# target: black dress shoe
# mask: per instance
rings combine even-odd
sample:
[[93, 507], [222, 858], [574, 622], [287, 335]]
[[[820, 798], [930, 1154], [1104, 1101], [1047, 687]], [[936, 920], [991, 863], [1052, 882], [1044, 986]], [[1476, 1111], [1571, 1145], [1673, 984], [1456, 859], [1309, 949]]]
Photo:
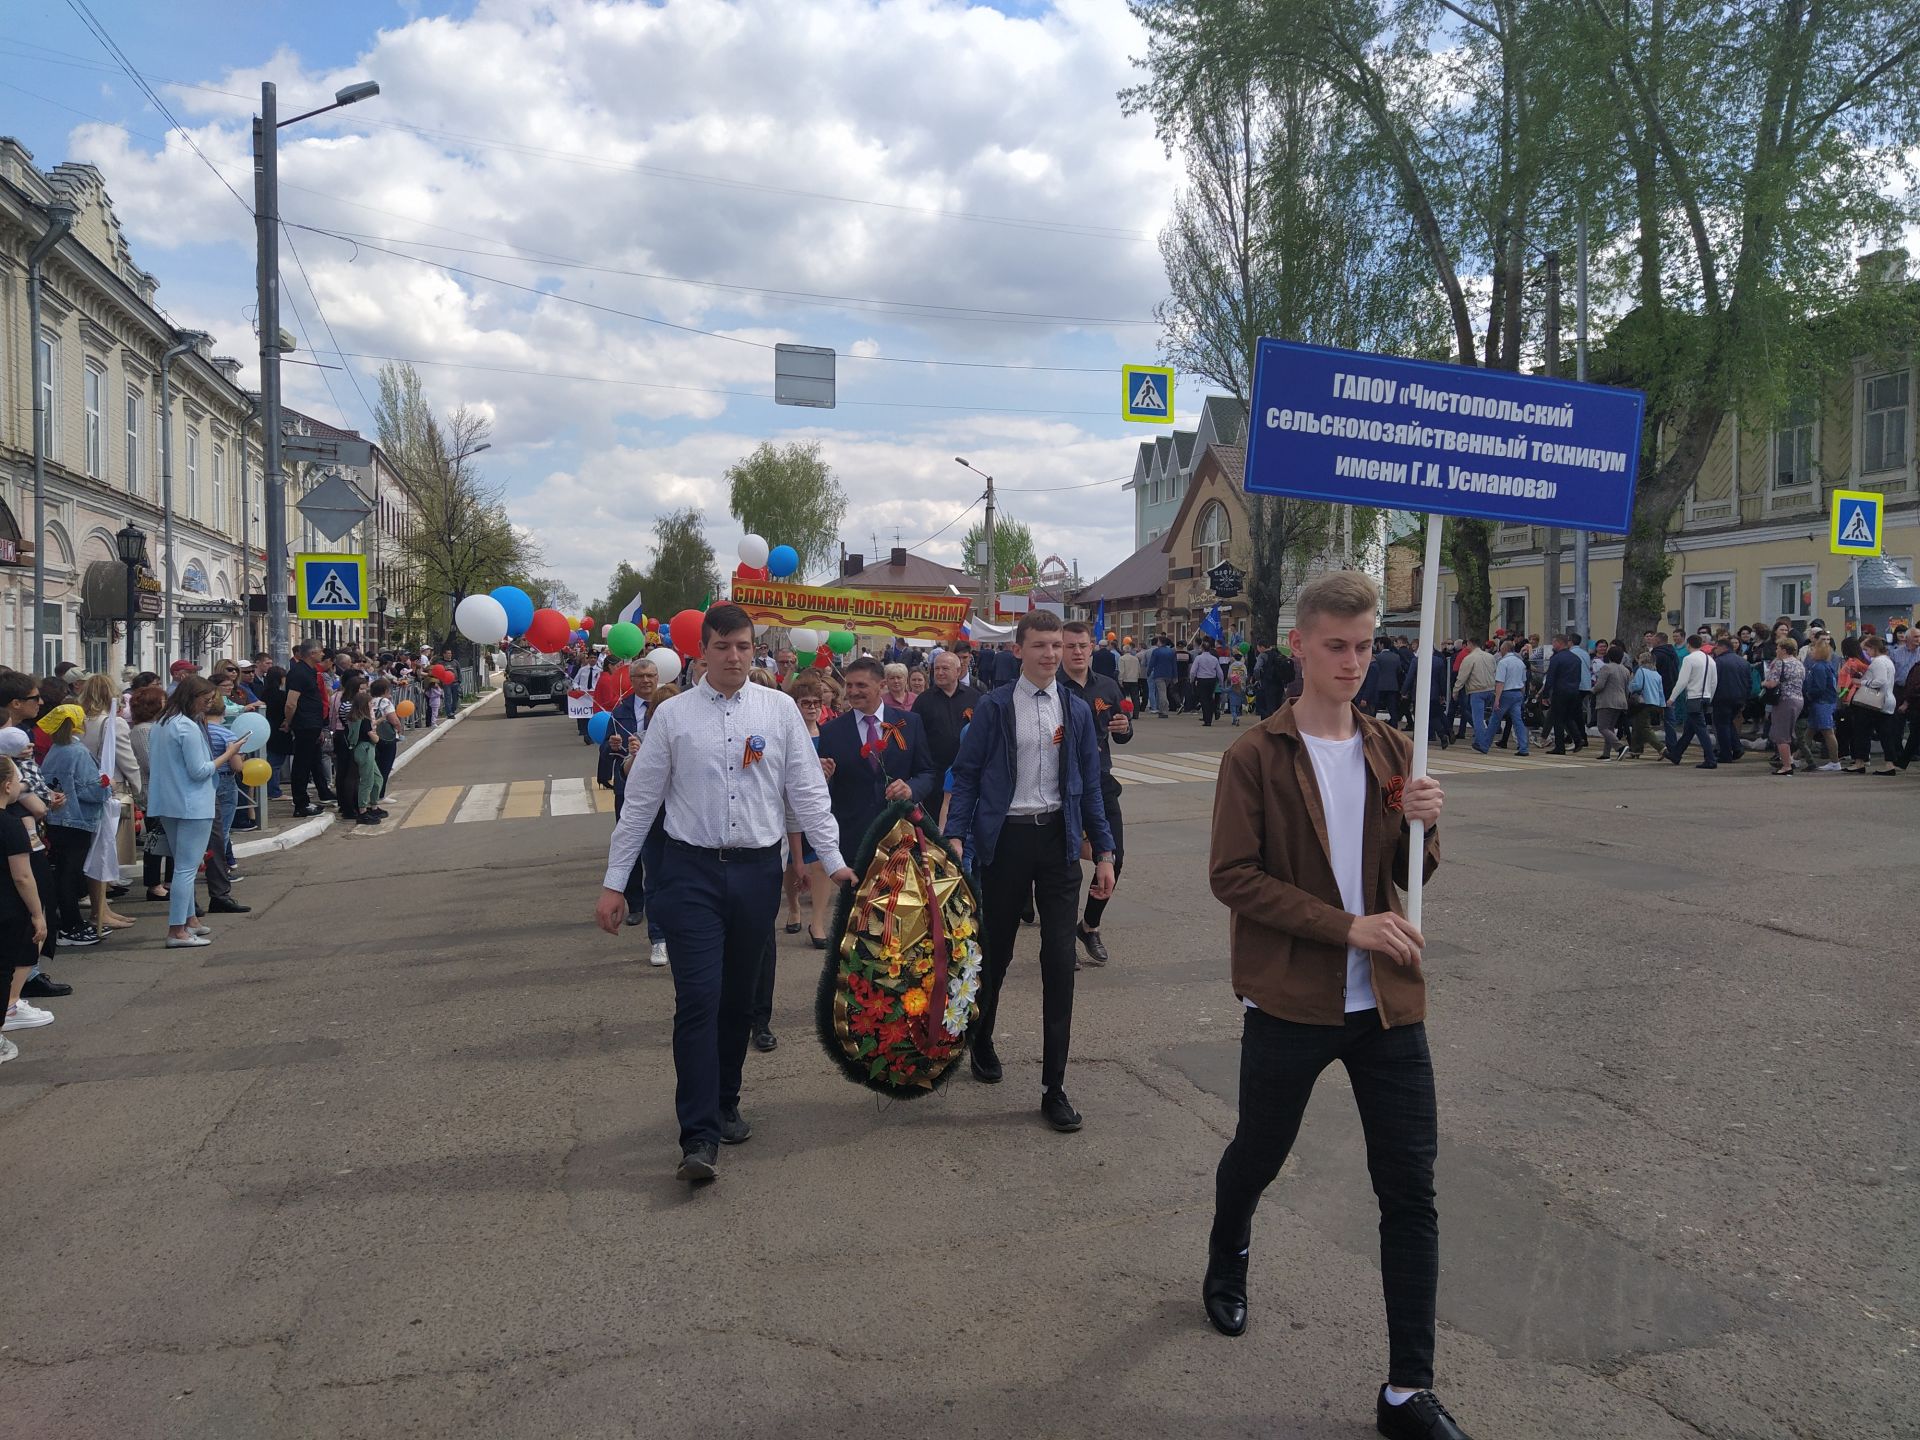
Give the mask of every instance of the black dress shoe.
[[717, 1147], [711, 1143], [698, 1142], [686, 1148], [675, 1173], [677, 1179], [691, 1183], [711, 1182], [717, 1175]]
[[1208, 1264], [1203, 1282], [1203, 1301], [1208, 1319], [1219, 1332], [1230, 1337], [1239, 1337], [1245, 1332], [1248, 1316], [1246, 1285], [1249, 1258], [1243, 1254], [1216, 1254], [1210, 1248]]
[[56, 998], [71, 995], [73, 986], [55, 980], [44, 972], [29, 978], [22, 987], [21, 997], [29, 999]]
[[223, 913], [236, 914], [249, 913], [251, 907], [233, 900], [216, 898], [209, 902], [207, 910], [212, 913]]
[[629, 913], [624, 924], [630, 927], [644, 923], [646, 917], [643, 910], [634, 910]]
[[984, 1083], [999, 1083], [1003, 1077], [1003, 1068], [990, 1039], [977, 1039], [972, 1044], [970, 1061], [972, 1073], [976, 1079]]
[[751, 1137], [752, 1129], [749, 1123], [742, 1118], [738, 1104], [722, 1106], [720, 1112], [721, 1143], [732, 1145], [743, 1143]]
[[772, 1052], [777, 1046], [777, 1039], [770, 1029], [764, 1027], [753, 1032], [752, 1040], [755, 1048], [762, 1053]]
[[1383, 1385], [1376, 1401], [1376, 1430], [1391, 1440], [1471, 1440], [1430, 1390], [1419, 1390], [1400, 1405], [1389, 1405]]
[[1049, 1124], [1057, 1131], [1064, 1133], [1076, 1132], [1082, 1127], [1083, 1118], [1073, 1107], [1062, 1089], [1054, 1088], [1044, 1092], [1041, 1107], [1042, 1114]]
[[107, 888], [106, 897], [110, 900], [124, 898], [129, 892], [130, 887], [124, 884], [112, 885]]
[[1109, 962], [1110, 956], [1098, 930], [1090, 930], [1077, 928], [1077, 939], [1088, 955], [1088, 963], [1097, 966], [1104, 966]]
[[295, 818], [310, 818], [323, 812], [316, 806], [296, 806], [292, 813]]
[[814, 934], [810, 925], [807, 931], [809, 940], [812, 947], [818, 950], [825, 950], [827, 946], [827, 940]]
[[1022, 923], [1030, 925], [1036, 923], [1037, 917], [1034, 907], [1030, 901], [1022, 913]]

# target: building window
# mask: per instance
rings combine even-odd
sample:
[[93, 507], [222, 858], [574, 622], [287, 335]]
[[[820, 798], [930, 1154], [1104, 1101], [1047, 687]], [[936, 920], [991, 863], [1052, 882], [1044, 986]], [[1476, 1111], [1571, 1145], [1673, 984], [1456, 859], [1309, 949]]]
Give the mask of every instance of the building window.
[[1867, 378], [1864, 383], [1862, 429], [1862, 473], [1904, 469], [1907, 463], [1907, 435], [1909, 416], [1909, 371], [1902, 370]]
[[[1686, 626], [1690, 633], [1704, 624], [1716, 630], [1733, 627], [1733, 581], [1725, 578], [1701, 581], [1688, 581], [1686, 585]], [[1782, 585], [1795, 578], [1783, 576], [1778, 578]], [[1773, 613], [1796, 613], [1791, 611], [1777, 611]]]
[[1151, 480], [1149, 490], [1149, 505], [1160, 505], [1162, 498], [1162, 484], [1160, 478], [1156, 476]]
[[57, 401], [60, 351], [57, 339], [51, 333], [42, 333], [39, 344], [42, 373], [40, 401], [41, 405], [42, 445], [44, 455], [50, 461], [58, 458], [58, 444]]
[[212, 452], [212, 468], [211, 472], [212, 496], [211, 521], [216, 528], [224, 528], [225, 474], [225, 455], [222, 446], [214, 445]]
[[1526, 634], [1527, 596], [1525, 592], [1511, 592], [1502, 595], [1499, 600], [1500, 612], [1499, 627], [1510, 636]]
[[1773, 489], [1777, 492], [1803, 491], [1813, 483], [1815, 462], [1815, 411], [1810, 403], [1803, 401], [1791, 406], [1784, 424], [1774, 431]]
[[1803, 620], [1814, 616], [1814, 600], [1815, 574], [1810, 571], [1781, 571], [1767, 573], [1764, 578], [1764, 593], [1767, 598], [1765, 608], [1769, 622], [1778, 617]]
[[129, 386], [126, 393], [125, 408], [125, 435], [127, 462], [127, 487], [130, 493], [138, 493], [142, 457], [142, 445], [141, 441], [144, 397], [140, 391]]
[[199, 515], [199, 494], [198, 489], [200, 437], [198, 429], [190, 427], [187, 431], [186, 446], [186, 469], [187, 513], [189, 517], [197, 519]]
[[104, 371], [89, 362], [84, 368], [83, 387], [86, 474], [95, 478], [102, 478], [105, 470], [104, 409]]
[[1226, 558], [1228, 545], [1231, 539], [1231, 527], [1226, 507], [1216, 500], [1208, 505], [1202, 513], [1195, 527], [1195, 547], [1199, 550], [1201, 570], [1210, 569]]

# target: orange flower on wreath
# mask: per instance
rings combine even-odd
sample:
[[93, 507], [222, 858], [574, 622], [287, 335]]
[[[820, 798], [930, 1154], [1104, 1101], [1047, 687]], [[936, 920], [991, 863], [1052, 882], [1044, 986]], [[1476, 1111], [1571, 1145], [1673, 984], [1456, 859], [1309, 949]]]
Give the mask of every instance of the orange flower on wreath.
[[906, 990], [902, 997], [902, 1004], [907, 1016], [917, 1018], [926, 1012], [929, 1002], [926, 991], [918, 986]]

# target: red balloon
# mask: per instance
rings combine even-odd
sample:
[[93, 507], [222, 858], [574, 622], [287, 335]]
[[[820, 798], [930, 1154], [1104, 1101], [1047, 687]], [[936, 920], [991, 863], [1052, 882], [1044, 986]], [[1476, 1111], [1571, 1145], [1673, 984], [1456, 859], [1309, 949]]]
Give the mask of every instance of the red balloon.
[[593, 616], [587, 615], [582, 617], [581, 628], [591, 629], [594, 624]]
[[572, 632], [566, 616], [551, 608], [542, 608], [535, 611], [524, 638], [534, 649], [547, 654], [557, 653], [565, 647]]
[[822, 647], [816, 652], [812, 668], [831, 668], [831, 652], [827, 647]]
[[1134, 712], [1134, 702], [1129, 698], [1123, 698], [1120, 704], [1120, 708], [1123, 714], [1131, 716]]
[[675, 615], [669, 623], [669, 631], [673, 649], [684, 657], [691, 658], [699, 654], [701, 647], [701, 628], [704, 617], [702, 611], [687, 608]]

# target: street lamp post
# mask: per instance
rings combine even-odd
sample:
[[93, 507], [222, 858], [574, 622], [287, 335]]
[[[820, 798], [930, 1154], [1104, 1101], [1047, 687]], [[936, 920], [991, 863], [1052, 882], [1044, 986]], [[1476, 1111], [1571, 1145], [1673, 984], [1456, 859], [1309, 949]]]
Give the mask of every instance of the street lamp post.
[[376, 648], [384, 648], [386, 641], [386, 617], [388, 606], [388, 596], [383, 593], [377, 593], [374, 600], [374, 606], [377, 628]]
[[129, 668], [137, 666], [137, 652], [136, 633], [139, 571], [147, 564], [147, 535], [129, 520], [115, 536], [117, 552], [126, 569], [126, 661]]
[[254, 120], [255, 204], [257, 236], [257, 276], [265, 498], [264, 577], [268, 608], [268, 647], [274, 659], [283, 665], [289, 660], [288, 639], [285, 477], [283, 468], [280, 357], [282, 347], [279, 322], [277, 129], [380, 93], [376, 82], [362, 82], [337, 90], [334, 102], [281, 121], [277, 117], [277, 91], [273, 82], [262, 82], [260, 115]]

